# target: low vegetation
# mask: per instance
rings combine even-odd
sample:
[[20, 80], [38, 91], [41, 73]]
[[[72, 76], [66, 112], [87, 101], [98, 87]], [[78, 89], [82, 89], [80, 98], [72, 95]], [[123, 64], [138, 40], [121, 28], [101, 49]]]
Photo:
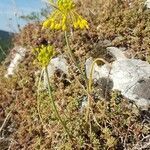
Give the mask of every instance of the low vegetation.
[[[81, 22], [72, 26], [71, 35], [67, 21], [55, 29], [51, 22], [43, 27], [43, 23], [36, 23], [25, 26], [19, 34], [15, 36], [14, 44], [26, 47], [28, 51], [25, 58], [20, 65], [15, 75], [11, 78], [4, 78], [7, 69], [6, 64], [0, 66], [0, 134], [0, 149], [10, 149], [15, 150], [20, 149], [59, 150], [70, 150], [75, 149], [88, 150], [120, 150], [129, 149], [136, 150], [149, 148], [149, 131], [150, 115], [148, 111], [142, 111], [132, 103], [121, 95], [119, 91], [108, 91], [107, 96], [104, 88], [92, 83], [92, 90], [88, 89], [88, 80], [83, 75], [85, 71], [84, 61], [90, 56], [94, 58], [101, 57], [109, 62], [113, 59], [106, 53], [106, 47], [111, 46], [124, 47], [136, 57], [145, 60], [149, 61], [150, 43], [149, 44], [150, 28], [149, 19], [150, 11], [144, 5], [144, 1], [140, 0], [125, 1], [113, 0], [98, 0], [94, 1], [86, 0], [76, 0], [76, 10], [82, 17]], [[60, 54], [63, 54], [71, 57], [66, 57], [70, 66], [68, 75], [63, 74], [59, 71], [56, 72], [49, 82], [49, 91], [45, 89], [39, 91], [39, 76], [36, 72], [47, 67], [47, 61]], [[62, 8], [64, 2], [68, 3], [65, 7], [75, 7], [72, 0], [59, 0], [58, 8]], [[88, 101], [88, 105], [82, 106], [83, 101]], [[56, 53], [50, 53], [53, 49]], [[54, 13], [58, 10], [54, 8]]]

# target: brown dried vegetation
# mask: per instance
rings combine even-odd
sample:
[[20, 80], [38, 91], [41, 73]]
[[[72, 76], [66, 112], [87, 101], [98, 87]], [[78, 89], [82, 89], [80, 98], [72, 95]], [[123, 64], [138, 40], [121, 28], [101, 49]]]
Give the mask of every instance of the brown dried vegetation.
[[[85, 93], [78, 83], [74, 80], [73, 75], [67, 76], [57, 72], [51, 82], [53, 89], [53, 93], [61, 116], [70, 130], [74, 139], [73, 143], [69, 140], [61, 125], [55, 117], [51, 109], [47, 92], [43, 91], [38, 98], [37, 95], [37, 76], [34, 71], [38, 70], [38, 66], [33, 65], [34, 57], [31, 52], [28, 52], [24, 60], [19, 67], [19, 69], [14, 77], [9, 79], [4, 78], [6, 67], [0, 65], [0, 128], [10, 111], [10, 116], [0, 134], [3, 139], [0, 139], [0, 149], [7, 149], [8, 147], [13, 150], [40, 149], [44, 150], [57, 149], [67, 150], [76, 149], [86, 150], [125, 149], [138, 149], [149, 143], [149, 123], [150, 121], [148, 115], [142, 113], [135, 107], [129, 103], [126, 99], [121, 96], [119, 92], [112, 92], [109, 96], [109, 100], [102, 100], [97, 94], [93, 94], [95, 102], [92, 106], [92, 112], [89, 124], [86, 123], [85, 118], [85, 110], [80, 108], [82, 100], [87, 98]], [[90, 29], [87, 31], [74, 31], [74, 36], [70, 40], [76, 56], [77, 60], [84, 69], [85, 59], [89, 56], [98, 57], [102, 57], [109, 60], [107, 53], [105, 52], [105, 48], [111, 45], [124, 47], [134, 53], [136, 56], [145, 60], [149, 60], [150, 43], [149, 39], [150, 35], [150, 11], [145, 8], [142, 0], [121, 1], [123, 0], [95, 0], [97, 1], [81, 0], [83, 1], [78, 1], [79, 11], [85, 15], [90, 22]], [[41, 24], [28, 24], [16, 37], [15, 44], [18, 45], [26, 46], [29, 50], [38, 45], [49, 43], [54, 45], [58, 53], [65, 53], [66, 46], [63, 40], [63, 33], [56, 31], [41, 30]], [[37, 99], [40, 103], [40, 111], [42, 118], [42, 123], [37, 112]], [[78, 72], [76, 72], [76, 76], [80, 81], [80, 76]], [[2, 145], [7, 141], [5, 147]]]

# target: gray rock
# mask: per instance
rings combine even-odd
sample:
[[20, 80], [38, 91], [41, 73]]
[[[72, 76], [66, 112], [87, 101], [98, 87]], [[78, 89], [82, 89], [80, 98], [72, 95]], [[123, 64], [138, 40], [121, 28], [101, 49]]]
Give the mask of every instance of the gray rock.
[[150, 8], [150, 0], [146, 0], [145, 4], [147, 8]]
[[[110, 78], [113, 82], [113, 90], [117, 90], [121, 91], [122, 95], [131, 100], [135, 101], [136, 104], [143, 109], [148, 109], [148, 108], [150, 104], [150, 85], [149, 87], [150, 79], [150, 65], [148, 62], [140, 60], [141, 59], [129, 59], [125, 56], [121, 50], [115, 47], [108, 47], [107, 50], [114, 56], [116, 60], [111, 64], [111, 68], [106, 64], [102, 66], [98, 66], [97, 63], [94, 67], [94, 70], [93, 79], [100, 80], [98, 79], [105, 78]], [[89, 77], [89, 73], [91, 68], [91, 65], [93, 61], [92, 58], [88, 58], [86, 62], [86, 69], [87, 77]]]
[[10, 65], [8, 66], [7, 73], [5, 75], [6, 79], [7, 78], [10, 76], [14, 75], [15, 72], [20, 62], [24, 59], [26, 51], [27, 51], [27, 49], [22, 47], [16, 47], [14, 48], [15, 50], [15, 54], [13, 55], [13, 59], [11, 61]]
[[[50, 78], [54, 75], [55, 71], [59, 70], [66, 74], [68, 74], [69, 71], [68, 70], [69, 65], [68, 64], [65, 58], [63, 58], [65, 57], [61, 55], [57, 57], [52, 59], [49, 64], [47, 68], [48, 70], [49, 79]], [[44, 71], [44, 86], [47, 87], [47, 81], [46, 74]]]

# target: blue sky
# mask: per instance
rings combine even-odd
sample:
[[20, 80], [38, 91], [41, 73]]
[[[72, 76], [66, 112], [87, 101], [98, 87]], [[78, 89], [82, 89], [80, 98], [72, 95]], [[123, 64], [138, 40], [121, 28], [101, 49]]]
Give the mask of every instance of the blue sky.
[[45, 6], [43, 2], [42, 1], [44, 0], [0, 0], [0, 30], [3, 30], [17, 32], [17, 23], [21, 24], [22, 26], [26, 23], [17, 17], [18, 16], [25, 15], [29, 14], [34, 11], [38, 12], [42, 8]]

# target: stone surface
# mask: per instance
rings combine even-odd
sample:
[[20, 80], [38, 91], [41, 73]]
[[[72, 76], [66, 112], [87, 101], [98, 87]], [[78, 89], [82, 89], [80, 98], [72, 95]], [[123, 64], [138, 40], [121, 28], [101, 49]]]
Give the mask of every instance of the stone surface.
[[10, 65], [8, 66], [7, 73], [6, 72], [5, 77], [8, 77], [14, 75], [15, 72], [17, 68], [19, 63], [24, 59], [26, 51], [27, 51], [27, 49], [22, 47], [15, 47], [14, 50], [15, 48], [15, 53], [12, 60], [11, 61]]
[[[61, 55], [57, 57], [52, 59], [49, 64], [47, 70], [48, 68], [48, 73], [49, 77], [52, 77], [54, 74], [56, 70], [58, 70], [62, 71], [62, 73], [68, 74], [68, 65], [66, 60], [63, 55]], [[46, 88], [47, 84], [46, 73], [44, 71], [44, 85]]]
[[146, 0], [145, 4], [147, 8], [150, 8], [150, 0]]
[[[147, 109], [149, 107], [150, 103], [150, 85], [149, 87], [150, 79], [150, 64], [147, 62], [143, 61], [139, 59], [130, 59], [126, 58], [122, 51], [119, 49], [115, 47], [110, 47], [106, 49], [114, 56], [116, 60], [111, 64], [111, 68], [107, 65], [106, 64], [102, 66], [95, 65], [94, 70], [93, 79], [94, 79], [98, 80], [102, 78], [110, 78], [113, 82], [113, 90], [117, 90], [121, 91], [122, 95], [123, 95], [127, 98], [136, 102], [137, 105], [143, 109]], [[91, 67], [92, 66], [88, 64], [92, 64], [93, 61], [92, 58], [89, 58], [86, 62], [86, 69], [87, 77], [89, 77], [89, 71]]]

